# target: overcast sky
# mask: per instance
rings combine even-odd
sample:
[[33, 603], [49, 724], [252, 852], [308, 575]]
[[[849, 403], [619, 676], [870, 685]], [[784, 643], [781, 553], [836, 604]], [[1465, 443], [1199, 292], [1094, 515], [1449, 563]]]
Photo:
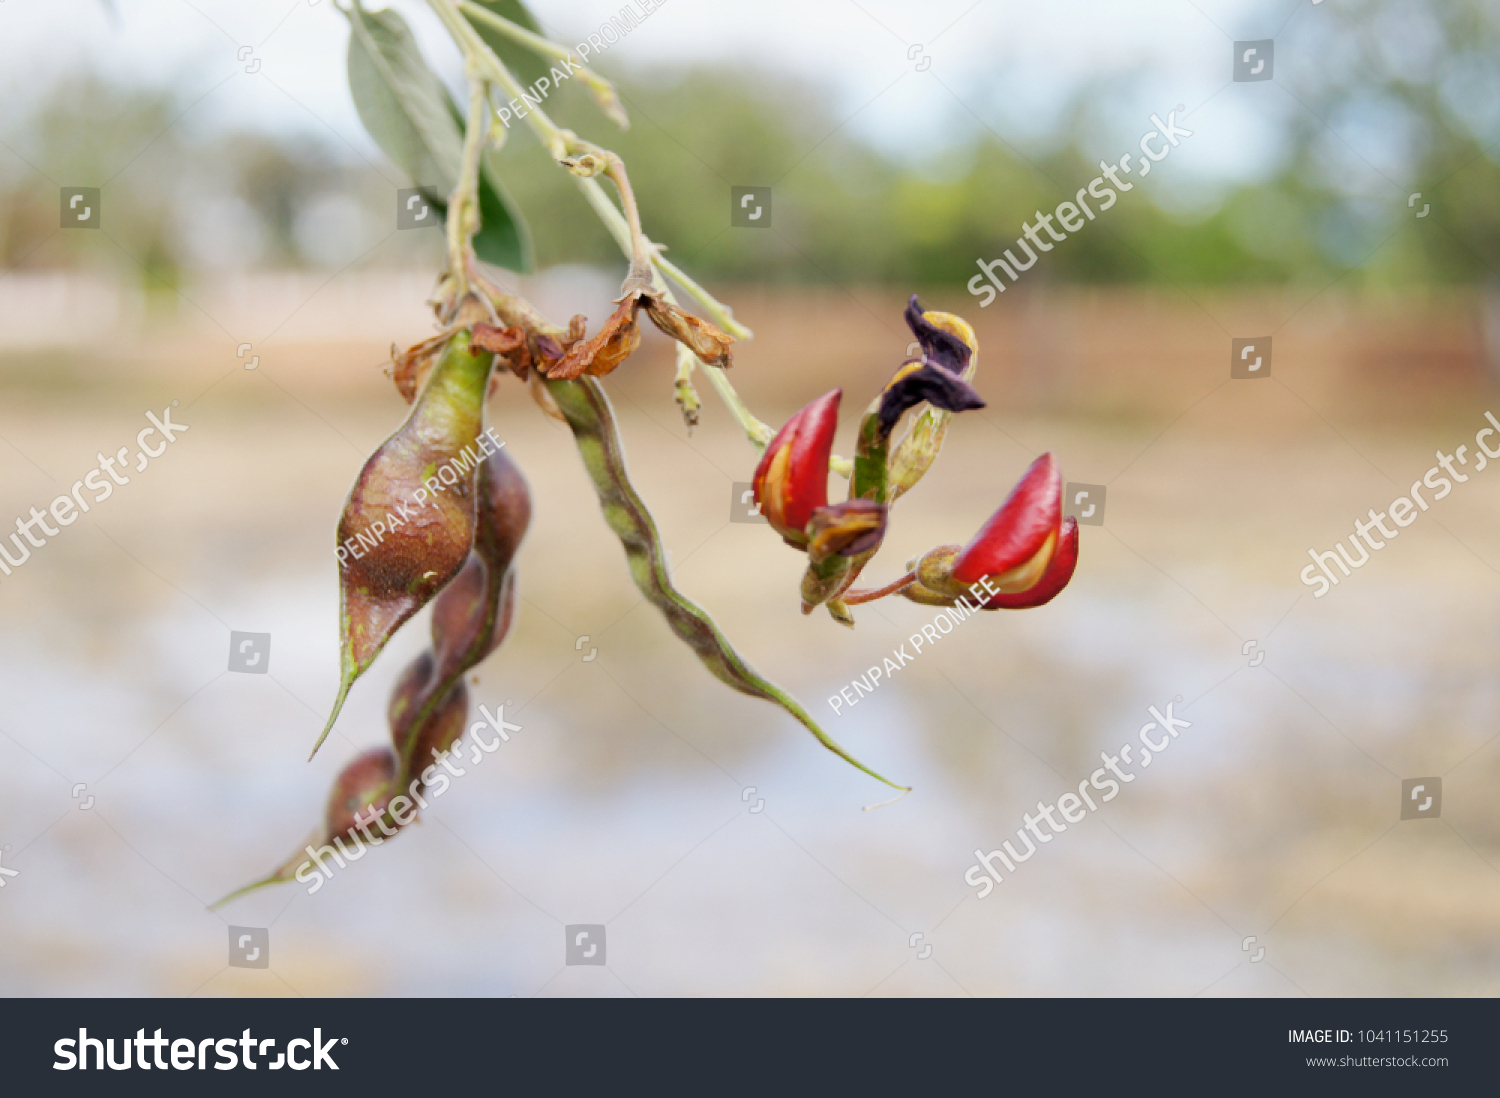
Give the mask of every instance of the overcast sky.
[[[1272, 37], [1288, 25], [1327, 14], [1308, 0], [961, 0], [666, 0], [633, 32], [604, 53], [598, 66], [607, 76], [668, 71], [694, 61], [744, 66], [819, 84], [851, 133], [942, 173], [942, 151], [982, 125], [1032, 151], [1046, 145], [1058, 129], [1058, 115], [1082, 83], [1103, 78], [1117, 82], [1101, 102], [1103, 122], [1088, 137], [1091, 151], [1117, 158], [1151, 128], [1147, 116], [1183, 105], [1194, 134], [1157, 197], [1203, 195], [1208, 180], [1253, 179], [1274, 171], [1281, 154], [1279, 123], [1294, 106], [1271, 83], [1229, 84], [1233, 40]], [[123, 83], [172, 86], [190, 107], [180, 124], [200, 130], [235, 125], [309, 130], [370, 149], [345, 86], [346, 21], [328, 0], [114, 0], [116, 19], [102, 0], [0, 0], [0, 93], [13, 104], [77, 70], [90, 69]], [[624, 0], [534, 0], [532, 6], [553, 37], [573, 45], [620, 9]], [[397, 0], [389, 5], [407, 14], [432, 58], [456, 68], [456, 54], [420, 0]], [[1279, 79], [1298, 59], [1280, 57]]]

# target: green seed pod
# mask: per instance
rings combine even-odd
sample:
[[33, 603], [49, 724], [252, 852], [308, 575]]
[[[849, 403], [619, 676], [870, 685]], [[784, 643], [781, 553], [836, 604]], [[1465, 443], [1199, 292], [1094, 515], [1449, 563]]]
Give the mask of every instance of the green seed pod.
[[600, 383], [587, 375], [575, 381], [548, 380], [546, 384], [567, 421], [596, 492], [604, 518], [623, 546], [632, 578], [643, 595], [661, 612], [671, 629], [692, 649], [709, 672], [738, 692], [775, 703], [806, 727], [825, 748], [878, 780], [899, 790], [908, 791], [862, 764], [835, 742], [792, 697], [756, 672], [730, 645], [710, 616], [675, 587], [666, 565], [666, 552], [654, 522], [630, 480], [611, 405]]
[[367, 460], [351, 490], [339, 527], [342, 667], [340, 688], [333, 711], [312, 752], [326, 739], [354, 681], [371, 665], [395, 631], [428, 602], [461, 570], [468, 556], [475, 534], [475, 471], [483, 455], [478, 446], [484, 401], [493, 355], [470, 353], [467, 331], [456, 332], [429, 375], [404, 424]]

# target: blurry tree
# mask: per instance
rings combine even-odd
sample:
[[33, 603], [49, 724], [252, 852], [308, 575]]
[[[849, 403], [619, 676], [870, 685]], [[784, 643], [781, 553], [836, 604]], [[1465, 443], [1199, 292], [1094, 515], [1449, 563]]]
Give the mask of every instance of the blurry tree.
[[[1049, 256], [1032, 281], [1248, 284], [1351, 276], [1384, 284], [1487, 281], [1500, 255], [1500, 5], [1493, 0], [1328, 0], [1295, 16], [1278, 39], [1276, 88], [1290, 153], [1268, 181], [1230, 188], [1217, 208], [1189, 216], [1160, 209], [1144, 189]], [[915, 173], [850, 136], [819, 89], [765, 74], [715, 67], [619, 80], [634, 126], [609, 142], [628, 161], [650, 234], [674, 241], [675, 255], [705, 277], [723, 280], [961, 285], [976, 273], [975, 259], [999, 255], [1037, 208], [1050, 209], [1097, 174], [1097, 156], [1081, 152], [1121, 79], [1082, 87], [1065, 115], [1072, 139], [1050, 153], [1021, 156], [979, 126], [942, 173]], [[60, 85], [35, 112], [1, 118], [0, 259], [6, 267], [67, 265], [93, 252], [160, 284], [174, 284], [180, 270], [300, 265], [406, 264], [430, 253], [428, 234], [390, 232], [394, 189], [410, 183], [372, 151], [378, 169], [332, 138], [219, 132], [197, 138], [173, 121], [186, 105], [164, 95], [81, 80]], [[546, 159], [522, 124], [499, 155], [514, 198], [535, 227], [541, 266], [569, 257], [618, 266], [618, 251]], [[64, 185], [105, 185], [107, 242], [87, 233], [58, 233], [56, 189], [48, 177]], [[773, 224], [768, 232], [729, 228], [731, 185], [775, 185]], [[564, 85], [546, 104], [558, 121], [587, 133], [596, 121], [582, 91]]]

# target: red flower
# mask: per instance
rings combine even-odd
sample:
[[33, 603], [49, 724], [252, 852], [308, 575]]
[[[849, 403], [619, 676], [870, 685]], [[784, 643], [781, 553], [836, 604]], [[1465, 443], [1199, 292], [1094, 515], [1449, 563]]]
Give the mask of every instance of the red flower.
[[810, 542], [805, 528], [817, 508], [828, 506], [827, 483], [833, 438], [836, 429], [841, 390], [836, 389], [808, 404], [789, 420], [768, 444], [754, 474], [753, 483], [756, 501], [762, 513], [789, 545], [805, 550]]
[[1070, 516], [1063, 521], [1056, 551], [1040, 579], [1031, 587], [1022, 591], [995, 595], [983, 604], [982, 609], [1020, 609], [1040, 606], [1054, 598], [1071, 580], [1078, 560], [1079, 534], [1076, 519]]
[[951, 576], [960, 583], [971, 584], [990, 576], [990, 585], [1007, 591], [1022, 590], [1034, 585], [1046, 569], [1054, 554], [1061, 521], [1061, 476], [1053, 456], [1049, 451], [1035, 461], [1001, 506], [972, 540], [953, 560]]
[[[1061, 518], [1061, 477], [1052, 453], [1044, 454], [1035, 461], [1001, 506], [966, 547], [940, 546], [923, 555], [916, 568], [917, 583], [901, 592], [913, 601], [950, 604], [955, 597], [986, 598], [983, 609], [1018, 609], [1039, 606], [1055, 597], [1071, 579], [1077, 564], [1079, 537], [1075, 518]], [[972, 589], [980, 580], [999, 592], [991, 597]]]

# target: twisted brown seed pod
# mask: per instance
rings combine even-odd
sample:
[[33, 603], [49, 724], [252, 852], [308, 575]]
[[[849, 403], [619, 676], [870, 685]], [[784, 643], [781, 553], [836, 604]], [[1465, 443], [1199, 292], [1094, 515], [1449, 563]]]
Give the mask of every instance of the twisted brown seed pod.
[[318, 880], [313, 853], [328, 857], [323, 848], [354, 860], [362, 856], [365, 842], [378, 845], [412, 821], [433, 776], [434, 759], [461, 737], [468, 715], [468, 692], [462, 677], [501, 645], [513, 621], [516, 585], [512, 562], [530, 522], [530, 498], [525, 477], [502, 449], [489, 456], [478, 469], [472, 545], [461, 568], [432, 604], [432, 650], [422, 652], [406, 667], [395, 685], [387, 712], [393, 747], [370, 748], [345, 766], [334, 783], [322, 825], [305, 846], [265, 877], [223, 898], [216, 907], [257, 887], [296, 879], [306, 884]]

